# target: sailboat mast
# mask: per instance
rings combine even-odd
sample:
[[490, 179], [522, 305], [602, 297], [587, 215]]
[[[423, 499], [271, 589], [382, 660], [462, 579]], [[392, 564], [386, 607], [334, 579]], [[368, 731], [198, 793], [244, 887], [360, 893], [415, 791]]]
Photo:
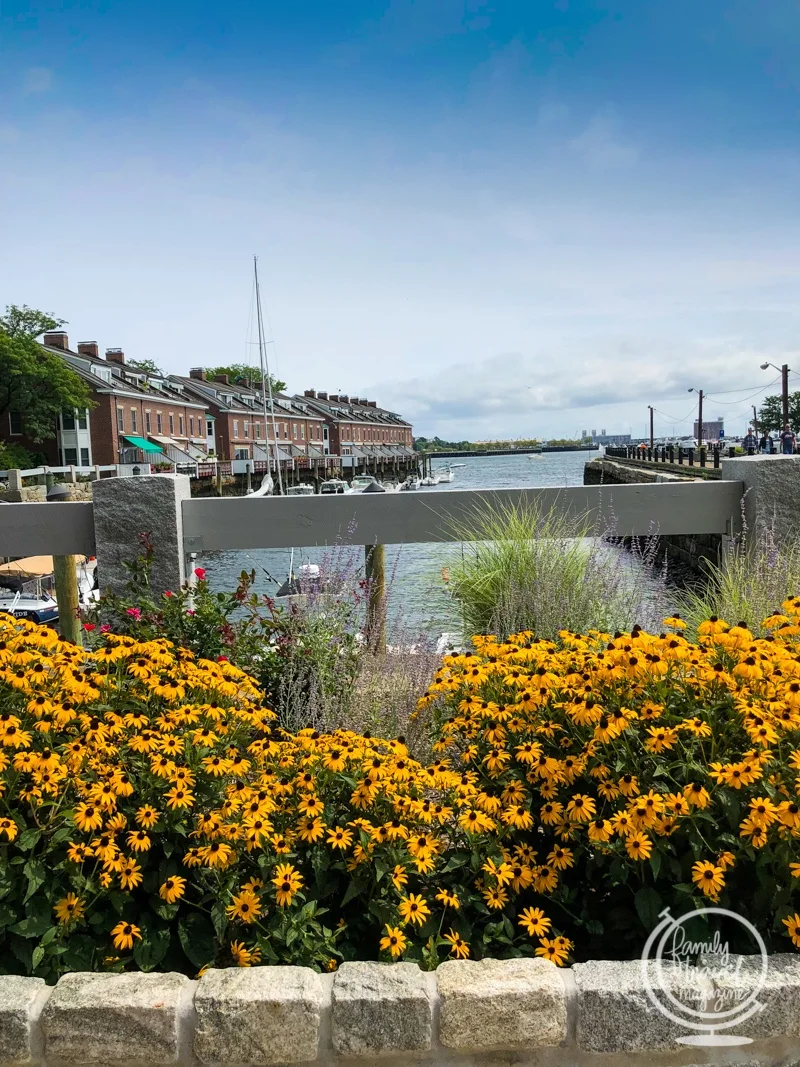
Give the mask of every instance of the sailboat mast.
[[283, 493], [283, 485], [278, 444], [272, 389], [272, 383], [265, 349], [260, 291], [257, 267], [257, 258], [254, 254], [254, 274], [256, 298], [258, 338], [262, 384], [262, 398], [265, 426], [267, 430], [267, 394], [269, 398], [269, 404], [273, 435], [275, 460], [279, 489], [282, 496]]

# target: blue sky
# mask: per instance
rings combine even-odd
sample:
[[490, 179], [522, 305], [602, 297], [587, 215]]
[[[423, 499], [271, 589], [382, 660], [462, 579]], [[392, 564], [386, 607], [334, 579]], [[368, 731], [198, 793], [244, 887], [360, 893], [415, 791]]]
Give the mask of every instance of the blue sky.
[[662, 430], [689, 427], [692, 385], [711, 394], [706, 410], [741, 428], [751, 396], [773, 379], [758, 367], [765, 360], [800, 367], [800, 10], [794, 1], [526, 0], [402, 0], [330, 2], [4, 2], [0, 10], [0, 243], [0, 302], [29, 303], [65, 317], [72, 342], [87, 339], [159, 362], [166, 371], [253, 357], [251, 255], [258, 252], [277, 370], [295, 390], [313, 386], [371, 396], [411, 417], [419, 432], [450, 437], [561, 435], [588, 428], [643, 432], [649, 403], [657, 406]]

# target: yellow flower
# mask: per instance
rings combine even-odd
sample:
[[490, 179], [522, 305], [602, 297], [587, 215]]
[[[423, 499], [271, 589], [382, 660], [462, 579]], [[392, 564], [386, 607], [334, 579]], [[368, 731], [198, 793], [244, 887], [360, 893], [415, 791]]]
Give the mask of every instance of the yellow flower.
[[139, 927], [133, 924], [121, 921], [112, 929], [111, 934], [115, 948], [119, 950], [131, 950], [135, 939], [141, 940], [142, 935]]
[[386, 934], [380, 941], [380, 950], [390, 952], [392, 958], [396, 958], [403, 954], [407, 946], [408, 942], [404, 934], [400, 928], [392, 927], [388, 923], [385, 927]]
[[399, 890], [407, 884], [408, 878], [407, 872], [401, 864], [397, 864], [394, 868], [392, 874], [392, 882], [396, 889]]
[[73, 893], [68, 893], [66, 896], [57, 902], [54, 907], [55, 912], [60, 924], [68, 924], [76, 921], [80, 919], [84, 912], [85, 905], [83, 901]]
[[540, 908], [532, 907], [528, 907], [521, 912], [517, 923], [524, 928], [531, 937], [540, 937], [547, 933], [551, 926], [551, 920], [545, 916], [544, 912]]
[[440, 889], [435, 895], [435, 899], [441, 903], [446, 907], [450, 907], [456, 910], [460, 909], [460, 900], [457, 894], [452, 893], [445, 889]]
[[287, 906], [291, 903], [295, 894], [302, 888], [303, 880], [301, 876], [291, 864], [279, 864], [276, 869], [276, 873], [272, 880], [276, 888], [276, 898], [278, 905], [282, 907]]
[[251, 889], [244, 889], [240, 894], [232, 897], [232, 903], [226, 907], [227, 914], [233, 919], [237, 919], [247, 924], [254, 923], [261, 915], [261, 903], [258, 896]]
[[162, 884], [159, 889], [159, 896], [169, 904], [173, 903], [183, 897], [185, 891], [186, 879], [183, 877], [174, 875], [167, 878]]
[[422, 926], [430, 914], [430, 910], [425, 899], [420, 895], [411, 894], [403, 898], [398, 906], [398, 910], [405, 924], [410, 923]]
[[5, 834], [7, 840], [12, 841], [16, 838], [19, 832], [17, 824], [11, 819], [3, 816], [0, 820], [0, 834]]
[[796, 913], [783, 919], [782, 922], [787, 928], [788, 935], [796, 947], [800, 948], [800, 914]]
[[132, 889], [137, 887], [142, 881], [143, 877], [141, 869], [136, 861], [132, 859], [128, 859], [123, 862], [119, 869], [119, 878], [123, 889]]
[[353, 840], [353, 834], [351, 830], [338, 827], [329, 829], [327, 840], [327, 844], [334, 848], [342, 850], [349, 848]]
[[540, 938], [540, 945], [535, 951], [535, 955], [549, 960], [558, 966], [563, 966], [568, 958], [569, 951], [559, 939], [554, 939]]
[[449, 942], [451, 955], [458, 959], [467, 959], [469, 956], [469, 946], [452, 927], [449, 932], [443, 935], [445, 941]]
[[637, 860], [643, 860], [648, 858], [652, 851], [653, 844], [651, 839], [645, 834], [640, 831], [638, 831], [627, 836], [625, 840], [626, 851], [631, 858]]
[[723, 868], [707, 861], [699, 861], [692, 866], [692, 878], [703, 894], [713, 899], [717, 899], [724, 885], [724, 872]]

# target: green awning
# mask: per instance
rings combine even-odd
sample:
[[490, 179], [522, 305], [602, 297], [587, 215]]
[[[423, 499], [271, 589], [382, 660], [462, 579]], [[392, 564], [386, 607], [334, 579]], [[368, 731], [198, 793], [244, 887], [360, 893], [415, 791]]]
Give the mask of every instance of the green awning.
[[144, 438], [137, 436], [129, 436], [125, 435], [124, 440], [128, 442], [133, 446], [147, 453], [156, 453], [163, 454], [163, 449], [157, 445]]

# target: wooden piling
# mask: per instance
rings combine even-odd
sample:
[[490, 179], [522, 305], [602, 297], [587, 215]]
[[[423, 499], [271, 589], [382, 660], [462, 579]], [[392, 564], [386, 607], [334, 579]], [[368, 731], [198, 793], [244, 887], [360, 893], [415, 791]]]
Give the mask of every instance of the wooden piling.
[[[62, 638], [78, 646], [82, 646], [82, 630], [80, 616], [80, 605], [77, 573], [78, 559], [75, 555], [53, 555], [53, 568], [56, 598], [59, 612], [59, 628]], [[71, 494], [66, 494], [59, 499], [66, 501], [71, 500]]]
[[366, 636], [368, 648], [375, 654], [384, 654], [386, 650], [386, 615], [385, 592], [385, 545], [365, 546], [365, 574], [368, 585], [368, 598], [366, 624]]

